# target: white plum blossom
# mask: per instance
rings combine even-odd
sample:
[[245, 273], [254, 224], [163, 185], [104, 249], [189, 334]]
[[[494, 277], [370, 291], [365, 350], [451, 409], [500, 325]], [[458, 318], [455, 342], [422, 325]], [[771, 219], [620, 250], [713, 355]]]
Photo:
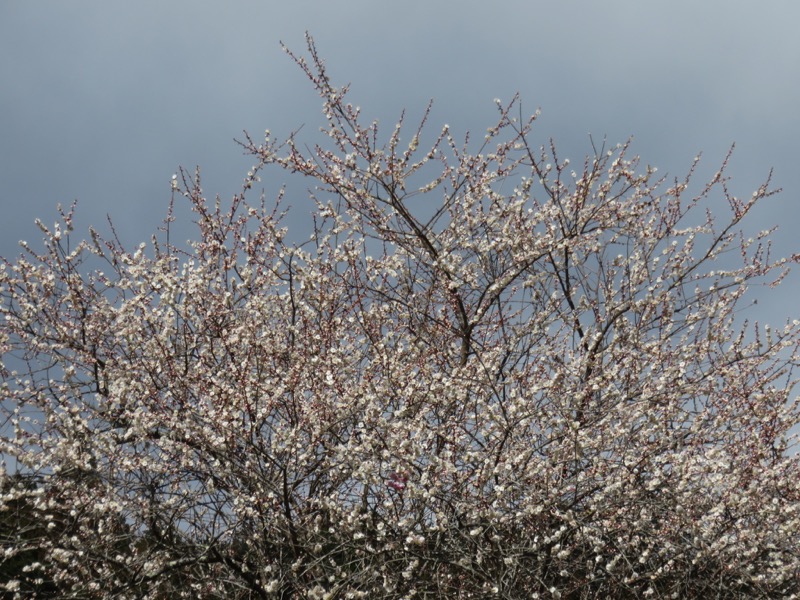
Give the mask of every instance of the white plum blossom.
[[[246, 138], [241, 144], [256, 162], [231, 201], [205, 199], [199, 172], [172, 175], [173, 198], [188, 203], [197, 231], [185, 246], [168, 238], [171, 209], [159, 234], [132, 250], [92, 229], [87, 241], [75, 242], [71, 208], [52, 229], [40, 223], [44, 245], [24, 244], [19, 258], [0, 260], [0, 351], [2, 358], [0, 513], [2, 520], [0, 575], [8, 597], [123, 598], [400, 598], [793, 597], [800, 595], [800, 480], [796, 435], [799, 322], [748, 325], [749, 285], [780, 283], [792, 258], [771, 257], [768, 230], [752, 241], [739, 232], [746, 214], [772, 192], [766, 184], [745, 200], [734, 196], [724, 171], [689, 199], [690, 177], [669, 187], [622, 144], [571, 163], [558, 158], [553, 145], [534, 145], [534, 120], [517, 122], [518, 100], [502, 105], [479, 154], [443, 129], [399, 123], [385, 134], [346, 100], [348, 88], [334, 88], [310, 38], [308, 59], [293, 55], [323, 99], [324, 140]], [[315, 206], [306, 237], [287, 235], [285, 196], [251, 198], [255, 181], [282, 182], [288, 172], [308, 178]], [[723, 197], [725, 209], [706, 215], [703, 201]], [[299, 198], [291, 222], [298, 223], [304, 202]]]

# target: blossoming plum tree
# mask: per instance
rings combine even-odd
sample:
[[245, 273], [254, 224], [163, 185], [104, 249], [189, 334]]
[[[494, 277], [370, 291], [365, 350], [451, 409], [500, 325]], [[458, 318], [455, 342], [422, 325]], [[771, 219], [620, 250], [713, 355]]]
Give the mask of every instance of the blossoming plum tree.
[[[792, 259], [770, 257], [768, 231], [747, 239], [738, 229], [752, 207], [773, 193], [766, 183], [746, 200], [731, 194], [724, 168], [694, 195], [688, 177], [671, 183], [630, 156], [628, 145], [597, 149], [579, 166], [530, 141], [534, 119], [514, 117], [519, 103], [498, 104], [499, 120], [473, 150], [445, 127], [432, 136], [423, 122], [409, 132], [403, 119], [386, 136], [333, 86], [310, 38], [308, 59], [291, 54], [324, 99], [326, 142], [309, 149], [293, 135], [286, 141], [244, 139], [242, 145], [258, 162], [229, 204], [204, 199], [199, 175], [183, 172], [172, 186], [196, 214], [197, 239], [187, 248], [168, 240], [172, 211], [152, 243], [129, 252], [114, 235], [73, 242], [72, 210], [44, 232], [44, 246], [1, 264], [0, 347], [3, 355], [1, 565], [8, 597], [145, 598], [396, 598], [783, 597], [800, 593], [800, 475], [792, 427], [799, 423], [794, 387], [800, 325], [742, 325], [737, 313], [750, 283], [779, 282]], [[282, 201], [248, 200], [261, 174], [275, 168], [301, 174], [315, 183], [313, 233], [306, 243], [289, 243]]]

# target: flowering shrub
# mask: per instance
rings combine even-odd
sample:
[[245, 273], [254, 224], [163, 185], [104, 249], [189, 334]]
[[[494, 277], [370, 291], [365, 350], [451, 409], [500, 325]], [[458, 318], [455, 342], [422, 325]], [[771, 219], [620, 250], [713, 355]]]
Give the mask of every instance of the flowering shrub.
[[[4, 597], [149, 598], [395, 598], [784, 597], [800, 593], [800, 476], [792, 428], [799, 421], [794, 386], [800, 324], [739, 326], [736, 315], [750, 282], [779, 282], [790, 260], [770, 257], [768, 231], [749, 239], [737, 231], [753, 205], [773, 194], [766, 183], [746, 200], [729, 193], [724, 166], [696, 196], [689, 193], [689, 177], [671, 183], [629, 156], [628, 145], [598, 149], [578, 166], [529, 141], [534, 120], [514, 119], [517, 103], [498, 104], [499, 119], [473, 151], [446, 127], [431, 136], [423, 123], [408, 134], [403, 118], [387, 137], [335, 88], [309, 39], [309, 60], [292, 55], [323, 97], [327, 142], [308, 150], [296, 137], [241, 142], [257, 163], [229, 205], [205, 200], [198, 175], [184, 172], [171, 185], [196, 214], [197, 238], [189, 247], [175, 246], [164, 232], [132, 251], [92, 231], [88, 241], [73, 242], [72, 210], [44, 232], [43, 250], [24, 245], [25, 254], [0, 269], [0, 348], [3, 356], [2, 451], [5, 463], [0, 506]], [[307, 176], [315, 184], [313, 234], [303, 245], [287, 242], [282, 200], [251, 202], [246, 197], [263, 172], [275, 167]]]

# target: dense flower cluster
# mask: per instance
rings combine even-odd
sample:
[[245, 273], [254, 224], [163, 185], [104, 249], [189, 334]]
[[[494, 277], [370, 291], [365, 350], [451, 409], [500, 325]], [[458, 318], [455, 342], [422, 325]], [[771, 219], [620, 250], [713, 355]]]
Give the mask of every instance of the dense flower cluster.
[[[779, 282], [789, 261], [769, 257], [769, 231], [748, 239], [737, 231], [753, 205], [772, 194], [766, 184], [744, 201], [729, 193], [724, 168], [694, 196], [688, 179], [668, 183], [630, 157], [628, 145], [598, 149], [579, 166], [529, 142], [533, 122], [514, 119], [516, 103], [498, 104], [499, 121], [473, 151], [446, 128], [431, 136], [422, 124], [408, 135], [403, 119], [385, 140], [333, 84], [310, 41], [310, 60], [293, 56], [324, 98], [326, 143], [311, 149], [295, 140], [242, 141], [257, 163], [229, 205], [205, 201], [198, 176], [183, 173], [170, 182], [175, 195], [185, 197], [197, 217], [198, 239], [186, 249], [160, 237], [132, 251], [93, 232], [89, 240], [73, 244], [72, 211], [45, 232], [44, 248], [0, 265], [0, 351], [3, 356], [0, 523], [0, 570], [7, 597], [146, 598], [376, 598], [787, 597], [800, 592], [800, 475], [792, 427], [798, 423], [797, 398], [792, 396], [800, 323], [776, 327], [737, 325], [736, 311], [750, 282]], [[280, 206], [244, 197], [266, 170], [277, 167], [309, 177], [316, 185], [313, 235], [305, 245], [288, 243]]]

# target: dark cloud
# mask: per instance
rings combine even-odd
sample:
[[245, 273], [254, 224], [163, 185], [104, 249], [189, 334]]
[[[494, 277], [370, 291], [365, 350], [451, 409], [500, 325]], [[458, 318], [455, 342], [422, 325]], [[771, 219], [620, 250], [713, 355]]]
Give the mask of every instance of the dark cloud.
[[[795, 147], [800, 129], [796, 108], [800, 103], [800, 41], [794, 29], [800, 15], [800, 6], [787, 0], [761, 4], [713, 1], [544, 3], [527, 1], [379, 2], [372, 0], [325, 2], [302, 0], [289, 3], [169, 1], [75, 3], [43, 1], [7, 3], [0, 10], [0, 198], [5, 214], [0, 224], [0, 255], [15, 255], [18, 238], [38, 239], [32, 219], [55, 220], [55, 204], [79, 200], [79, 225], [102, 224], [111, 213], [126, 240], [147, 238], [166, 211], [170, 177], [179, 165], [203, 167], [206, 193], [226, 196], [235, 191], [250, 164], [232, 141], [244, 130], [285, 133], [303, 124], [311, 137], [320, 123], [318, 100], [300, 73], [280, 51], [279, 39], [302, 52], [304, 30], [313, 33], [336, 81], [352, 83], [352, 98], [368, 114], [390, 124], [404, 106], [417, 117], [430, 97], [435, 100], [433, 123], [481, 131], [494, 118], [493, 98], [521, 92], [527, 111], [542, 107], [541, 139], [553, 135], [565, 154], [582, 155], [589, 149], [588, 134], [615, 142], [634, 136], [634, 148], [647, 162], [681, 175], [698, 151], [705, 150], [707, 172], [714, 171], [732, 142], [738, 143], [732, 169], [735, 191], [747, 196], [774, 165], [776, 183], [786, 191], [750, 221], [756, 230], [780, 222], [779, 251], [798, 252], [793, 225], [800, 219]], [[796, 275], [785, 288], [759, 302], [772, 315], [797, 316], [794, 301], [800, 289]]]

